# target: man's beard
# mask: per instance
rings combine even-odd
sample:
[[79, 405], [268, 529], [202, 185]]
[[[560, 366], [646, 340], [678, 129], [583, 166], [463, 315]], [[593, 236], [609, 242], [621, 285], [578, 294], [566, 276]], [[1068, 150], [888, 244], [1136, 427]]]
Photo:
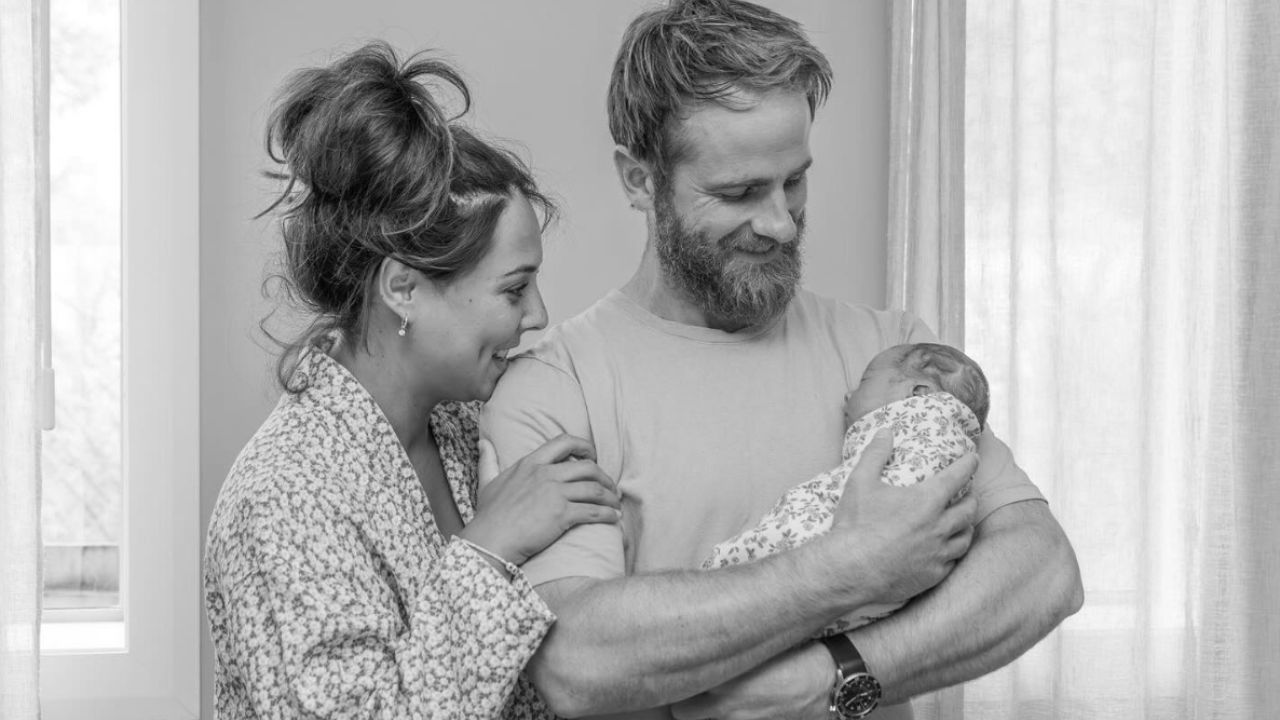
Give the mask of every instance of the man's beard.
[[[795, 218], [796, 236], [792, 241], [784, 243], [756, 235], [747, 227], [713, 241], [706, 232], [693, 232], [680, 220], [668, 191], [657, 193], [655, 199], [656, 236], [655, 247], [661, 267], [679, 292], [705, 312], [717, 324], [737, 328], [757, 325], [775, 318], [784, 311], [793, 297], [801, 276], [802, 264], [800, 246], [804, 229], [804, 212]], [[735, 256], [738, 249], [756, 250], [779, 244], [777, 256], [767, 262], [749, 262]]]

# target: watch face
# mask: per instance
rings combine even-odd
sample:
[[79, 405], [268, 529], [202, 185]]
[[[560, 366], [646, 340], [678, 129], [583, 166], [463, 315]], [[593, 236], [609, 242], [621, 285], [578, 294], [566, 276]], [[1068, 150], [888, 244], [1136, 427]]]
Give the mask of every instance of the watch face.
[[877, 707], [882, 691], [879, 682], [872, 676], [866, 673], [855, 673], [845, 679], [835, 693], [834, 702], [835, 708], [841, 719], [850, 720], [864, 717]]

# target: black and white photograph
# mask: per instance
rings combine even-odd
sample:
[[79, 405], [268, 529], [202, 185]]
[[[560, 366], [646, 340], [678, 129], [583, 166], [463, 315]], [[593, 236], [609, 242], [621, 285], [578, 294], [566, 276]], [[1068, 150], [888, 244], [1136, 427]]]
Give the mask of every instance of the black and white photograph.
[[0, 720], [1275, 720], [1280, 709], [1280, 1], [1244, 0], [0, 0]]

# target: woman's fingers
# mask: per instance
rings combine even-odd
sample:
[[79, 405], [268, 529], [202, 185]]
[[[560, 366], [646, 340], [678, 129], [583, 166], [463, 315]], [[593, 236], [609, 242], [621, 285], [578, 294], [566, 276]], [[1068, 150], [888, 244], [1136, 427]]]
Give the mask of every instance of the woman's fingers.
[[562, 490], [565, 498], [572, 502], [605, 505], [614, 508], [620, 508], [620, 500], [616, 492], [608, 485], [594, 478], [584, 478], [563, 483]]
[[525, 461], [538, 465], [549, 465], [573, 458], [587, 459], [592, 461], [596, 459], [594, 446], [587, 440], [567, 434], [563, 434], [548, 441], [525, 457]]
[[599, 504], [574, 502], [569, 504], [566, 514], [566, 518], [569, 527], [587, 523], [617, 523], [621, 517], [620, 511], [615, 508]]
[[478, 479], [481, 483], [485, 483], [499, 475], [501, 471], [498, 464], [498, 460], [496, 450], [488, 439], [484, 438], [480, 438], [479, 443], [479, 459], [477, 475]]
[[544, 476], [550, 481], [561, 483], [569, 483], [581, 481], [593, 481], [612, 491], [616, 491], [616, 482], [595, 463], [591, 461], [578, 461], [570, 460], [550, 465], [543, 469]]

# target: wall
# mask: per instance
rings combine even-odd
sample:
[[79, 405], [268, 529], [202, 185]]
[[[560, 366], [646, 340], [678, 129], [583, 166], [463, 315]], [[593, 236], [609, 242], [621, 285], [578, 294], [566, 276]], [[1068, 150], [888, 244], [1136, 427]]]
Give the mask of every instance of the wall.
[[[271, 380], [272, 359], [257, 323], [274, 305], [261, 297], [260, 287], [276, 245], [270, 220], [251, 220], [269, 201], [272, 185], [260, 176], [269, 165], [261, 144], [273, 90], [292, 69], [320, 63], [368, 38], [385, 38], [401, 49], [439, 48], [456, 61], [469, 79], [475, 100], [473, 120], [491, 136], [517, 141], [546, 187], [561, 198], [566, 216], [546, 237], [546, 257], [541, 284], [553, 322], [576, 313], [628, 278], [644, 244], [643, 218], [628, 207], [614, 177], [603, 102], [609, 70], [622, 30], [633, 15], [651, 2], [639, 0], [487, 0], [483, 2], [407, 0], [219, 0], [201, 3], [201, 511], [204, 524], [235, 455], [268, 413], [277, 396]], [[835, 67], [836, 88], [814, 127], [805, 284], [820, 293], [881, 306], [884, 295], [888, 144], [888, 0], [763, 0], [765, 4], [801, 21]], [[203, 717], [211, 719], [211, 655], [207, 636], [202, 638]]]

